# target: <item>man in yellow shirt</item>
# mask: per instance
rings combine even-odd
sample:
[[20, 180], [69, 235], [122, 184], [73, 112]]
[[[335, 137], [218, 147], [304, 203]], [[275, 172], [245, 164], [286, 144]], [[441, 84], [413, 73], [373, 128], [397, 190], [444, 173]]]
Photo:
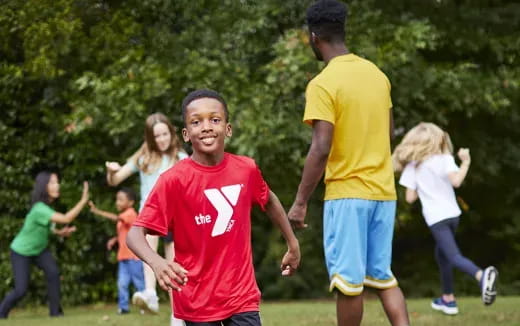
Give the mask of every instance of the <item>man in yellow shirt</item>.
[[325, 257], [330, 279], [330, 291], [337, 291], [337, 315], [338, 325], [360, 325], [363, 312], [362, 294], [364, 285], [376, 288], [386, 313], [392, 325], [409, 325], [404, 297], [390, 268], [396, 204], [396, 196], [391, 158], [390, 135], [392, 129], [390, 83], [386, 76], [372, 63], [349, 52], [344, 42], [345, 34], [346, 5], [335, 0], [319, 0], [309, 7], [307, 15], [311, 46], [318, 60], [326, 61], [327, 65], [307, 86], [305, 111], [303, 121], [313, 127], [312, 142], [305, 163], [302, 177], [295, 200], [288, 215], [295, 227], [306, 227], [304, 221], [308, 200], [325, 171], [324, 240]]

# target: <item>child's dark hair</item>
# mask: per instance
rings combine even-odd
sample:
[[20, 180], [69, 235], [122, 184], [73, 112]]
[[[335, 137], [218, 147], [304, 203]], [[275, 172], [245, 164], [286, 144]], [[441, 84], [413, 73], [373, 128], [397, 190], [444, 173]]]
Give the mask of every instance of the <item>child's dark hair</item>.
[[49, 205], [51, 201], [47, 188], [49, 182], [52, 174], [56, 174], [58, 177], [57, 173], [49, 171], [42, 171], [37, 174], [31, 195], [31, 206], [38, 202], [42, 202]]
[[123, 187], [119, 189], [119, 192], [123, 192], [126, 195], [127, 199], [135, 202], [136, 200], [136, 194], [133, 189], [127, 187]]
[[308, 7], [306, 20], [310, 31], [314, 33], [323, 40], [330, 42], [344, 42], [345, 38], [345, 24], [347, 13], [347, 7], [344, 3], [334, 0], [320, 0]]
[[211, 98], [216, 100], [220, 102], [224, 107], [225, 115], [226, 122], [229, 121], [229, 114], [226, 102], [221, 95], [217, 92], [213, 90], [209, 89], [199, 89], [189, 93], [183, 100], [181, 108], [182, 108], [182, 117], [184, 124], [185, 122], [186, 114], [186, 110], [188, 105], [195, 100], [203, 98]]

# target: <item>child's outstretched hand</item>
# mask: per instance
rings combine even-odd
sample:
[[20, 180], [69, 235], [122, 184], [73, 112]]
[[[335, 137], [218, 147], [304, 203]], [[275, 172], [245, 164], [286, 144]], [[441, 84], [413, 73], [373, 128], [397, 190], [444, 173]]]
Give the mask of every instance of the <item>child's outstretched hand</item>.
[[94, 213], [97, 209], [97, 208], [93, 202], [94, 201], [89, 201], [88, 204], [90, 208], [90, 211]]
[[290, 276], [294, 274], [298, 267], [300, 262], [300, 250], [298, 246], [297, 248], [293, 249], [289, 249], [284, 256], [281, 264], [282, 276]]
[[120, 170], [121, 169], [121, 165], [119, 163], [115, 162], [111, 162], [107, 161], [108, 162], [105, 162], [106, 167], [108, 172], [110, 173], [114, 173]]
[[118, 241], [117, 237], [114, 237], [108, 240], [106, 245], [107, 249], [108, 250], [112, 250], [112, 249], [114, 246]]
[[157, 281], [162, 289], [166, 291], [172, 290], [181, 291], [181, 286], [185, 285], [188, 279], [187, 276], [188, 271], [181, 266], [177, 263], [161, 258], [151, 266], [155, 274]]
[[463, 162], [467, 162], [469, 163], [471, 161], [470, 152], [468, 148], [460, 148], [458, 152], [458, 156], [461, 161]]

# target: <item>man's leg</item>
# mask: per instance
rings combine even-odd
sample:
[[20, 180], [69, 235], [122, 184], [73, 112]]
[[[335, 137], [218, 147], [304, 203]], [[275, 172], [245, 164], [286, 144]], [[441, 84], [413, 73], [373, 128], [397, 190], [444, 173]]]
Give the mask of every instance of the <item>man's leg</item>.
[[365, 279], [365, 284], [378, 289], [378, 295], [382, 303], [386, 314], [390, 322], [394, 326], [400, 326], [409, 325], [409, 321], [406, 306], [405, 299], [401, 290], [397, 285], [397, 281], [391, 271], [392, 244], [396, 207], [396, 201], [375, 201], [375, 208], [369, 222], [368, 233], [368, 242], [367, 275]]
[[349, 296], [345, 295], [338, 291], [337, 290], [336, 306], [337, 320], [338, 326], [360, 326], [363, 314], [363, 295]]
[[406, 326], [410, 324], [404, 296], [400, 288], [398, 287], [392, 287], [394, 288], [379, 290], [377, 292], [379, 297], [383, 305], [386, 314], [392, 326]]

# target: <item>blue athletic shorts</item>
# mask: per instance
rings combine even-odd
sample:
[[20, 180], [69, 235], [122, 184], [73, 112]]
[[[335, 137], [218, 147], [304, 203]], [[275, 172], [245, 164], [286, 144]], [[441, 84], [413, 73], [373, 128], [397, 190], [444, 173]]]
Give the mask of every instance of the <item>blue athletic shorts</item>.
[[325, 200], [324, 209], [324, 244], [325, 258], [330, 280], [330, 291], [336, 289], [346, 295], [354, 296], [362, 293], [364, 285], [380, 289], [392, 288], [397, 286], [397, 282], [391, 271], [392, 241], [396, 207], [396, 201], [380, 201], [348, 198], [348, 199]]

